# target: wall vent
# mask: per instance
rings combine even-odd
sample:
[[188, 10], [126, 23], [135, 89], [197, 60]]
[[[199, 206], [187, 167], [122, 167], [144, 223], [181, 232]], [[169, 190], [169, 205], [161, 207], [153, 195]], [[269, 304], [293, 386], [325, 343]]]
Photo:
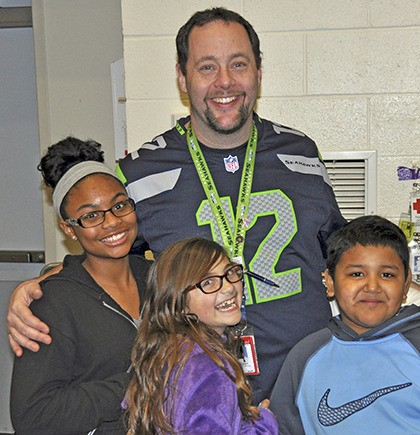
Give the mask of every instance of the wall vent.
[[339, 151], [337, 152], [323, 152], [322, 155], [340, 209], [343, 215], [348, 221], [360, 216], [376, 213], [377, 171], [377, 151]]

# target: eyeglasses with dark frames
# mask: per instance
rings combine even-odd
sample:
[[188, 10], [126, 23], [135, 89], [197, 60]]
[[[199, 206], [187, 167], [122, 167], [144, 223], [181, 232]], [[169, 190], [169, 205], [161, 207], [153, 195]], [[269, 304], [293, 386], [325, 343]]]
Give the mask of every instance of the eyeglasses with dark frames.
[[101, 224], [105, 221], [105, 217], [107, 212], [111, 212], [115, 217], [122, 217], [127, 215], [131, 213], [135, 210], [135, 203], [133, 199], [129, 198], [115, 204], [110, 208], [106, 210], [94, 210], [84, 214], [78, 218], [73, 218], [65, 219], [65, 222], [73, 226], [79, 226], [83, 228], [89, 228], [97, 226]]
[[200, 289], [203, 293], [207, 294], [211, 294], [217, 292], [222, 288], [223, 284], [224, 277], [228, 282], [233, 284], [242, 280], [244, 273], [243, 266], [239, 264], [235, 264], [227, 269], [225, 274], [221, 275], [217, 275], [209, 276], [200, 281], [186, 290], [190, 291], [196, 288]]

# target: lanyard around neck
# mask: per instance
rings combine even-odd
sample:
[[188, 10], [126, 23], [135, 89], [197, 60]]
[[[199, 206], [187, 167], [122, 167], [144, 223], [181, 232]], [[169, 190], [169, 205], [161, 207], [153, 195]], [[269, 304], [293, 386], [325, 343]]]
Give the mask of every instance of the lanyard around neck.
[[195, 166], [198, 175], [209, 202], [221, 234], [224, 245], [232, 258], [238, 257], [243, 258], [243, 254], [245, 238], [248, 222], [248, 213], [254, 169], [258, 136], [258, 131], [254, 123], [248, 142], [240, 184], [234, 224], [234, 234], [232, 232], [216, 187], [198, 141], [190, 124], [187, 133], [187, 139], [189, 150]]

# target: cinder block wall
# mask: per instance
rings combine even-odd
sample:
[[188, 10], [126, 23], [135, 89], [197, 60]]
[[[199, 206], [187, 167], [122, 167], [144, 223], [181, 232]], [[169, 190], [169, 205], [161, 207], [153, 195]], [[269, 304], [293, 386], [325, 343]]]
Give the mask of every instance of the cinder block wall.
[[316, 141], [321, 151], [354, 150], [378, 150], [378, 213], [397, 222], [400, 214], [408, 210], [408, 197], [413, 182], [397, 180], [396, 170], [399, 165], [412, 166], [414, 160], [420, 164], [420, 0], [233, 0], [221, 2], [198, 0], [122, 0], [122, 9], [127, 106], [127, 132], [130, 151], [136, 149], [144, 142], [171, 127], [173, 115], [187, 113], [188, 108], [181, 98], [176, 84], [175, 65], [176, 59], [175, 36], [180, 26], [197, 10], [221, 5], [239, 12], [252, 23], [260, 37], [263, 56], [263, 82], [257, 108], [259, 114], [277, 122], [302, 130]]

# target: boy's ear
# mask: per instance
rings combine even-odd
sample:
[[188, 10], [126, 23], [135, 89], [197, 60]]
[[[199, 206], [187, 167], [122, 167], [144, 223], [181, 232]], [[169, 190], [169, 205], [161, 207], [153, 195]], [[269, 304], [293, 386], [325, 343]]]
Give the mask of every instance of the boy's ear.
[[407, 295], [411, 285], [412, 279], [412, 273], [410, 268], [409, 267], [406, 281], [404, 286], [403, 299], [403, 303], [406, 302], [407, 298]]
[[324, 277], [326, 289], [326, 293], [328, 298], [332, 298], [335, 296], [335, 292], [334, 283], [332, 276], [330, 274], [328, 269], [326, 269], [324, 273]]

